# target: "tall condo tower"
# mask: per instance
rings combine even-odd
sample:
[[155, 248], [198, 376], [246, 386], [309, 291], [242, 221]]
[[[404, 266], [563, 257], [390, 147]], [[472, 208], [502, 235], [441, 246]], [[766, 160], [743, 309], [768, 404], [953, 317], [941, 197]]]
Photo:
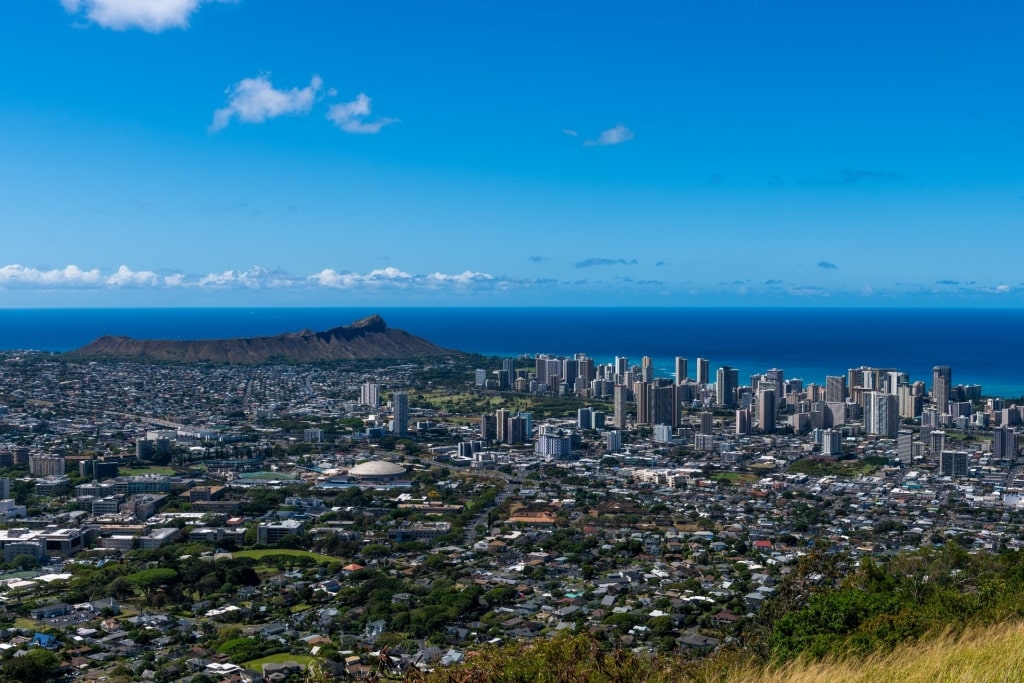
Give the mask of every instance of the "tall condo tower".
[[688, 359], [681, 357], [675, 357], [675, 378], [676, 384], [682, 384], [688, 377]]
[[941, 365], [933, 367], [933, 379], [932, 392], [933, 400], [940, 414], [946, 414], [948, 410], [948, 404], [950, 396], [951, 380], [951, 370], [950, 366]]
[[697, 359], [697, 384], [706, 385], [710, 383], [710, 360], [699, 357]]
[[402, 436], [408, 434], [409, 412], [408, 393], [397, 391], [392, 394], [392, 408], [393, 412], [392, 427], [392, 433]]

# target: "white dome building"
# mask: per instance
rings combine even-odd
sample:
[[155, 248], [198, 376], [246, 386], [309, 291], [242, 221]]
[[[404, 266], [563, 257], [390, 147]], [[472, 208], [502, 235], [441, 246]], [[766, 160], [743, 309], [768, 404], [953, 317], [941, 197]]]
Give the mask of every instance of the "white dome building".
[[394, 463], [380, 460], [374, 460], [358, 464], [349, 469], [348, 475], [351, 479], [363, 482], [389, 482], [403, 477], [407, 471], [405, 467]]

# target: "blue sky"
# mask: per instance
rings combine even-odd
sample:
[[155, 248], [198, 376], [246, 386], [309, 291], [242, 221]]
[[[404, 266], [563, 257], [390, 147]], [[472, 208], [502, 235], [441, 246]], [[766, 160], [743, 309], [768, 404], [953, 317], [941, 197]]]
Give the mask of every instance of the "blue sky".
[[350, 3], [302, 0], [34, 0], [9, 4], [0, 35], [0, 306], [363, 305], [692, 305], [1021, 306], [1024, 302], [1024, 11], [1013, 3], [893, 2], [531, 2]]

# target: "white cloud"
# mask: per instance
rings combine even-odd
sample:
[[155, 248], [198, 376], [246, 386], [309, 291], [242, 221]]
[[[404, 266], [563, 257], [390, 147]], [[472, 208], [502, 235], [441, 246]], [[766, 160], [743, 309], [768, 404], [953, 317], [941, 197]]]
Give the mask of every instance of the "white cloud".
[[571, 129], [567, 128], [563, 128], [562, 130], [563, 134], [568, 135], [566, 136], [577, 137], [578, 135], [578, 131]]
[[606, 146], [615, 145], [630, 141], [634, 138], [634, 133], [624, 125], [620, 123], [613, 127], [602, 131], [596, 140], [588, 140], [583, 143], [587, 146]]
[[1011, 286], [1004, 284], [999, 284], [995, 289], [996, 293], [1007, 293], [1011, 291]]
[[84, 287], [96, 286], [102, 283], [102, 276], [99, 269], [83, 270], [75, 265], [69, 265], [62, 269], [56, 269], [42, 270], [13, 264], [0, 267], [0, 287], [14, 286], [41, 287]]
[[332, 105], [327, 114], [327, 118], [344, 131], [349, 133], [360, 134], [376, 134], [385, 126], [398, 122], [398, 118], [380, 118], [373, 121], [368, 121], [364, 118], [370, 115], [372, 99], [363, 93], [359, 93], [354, 101]]
[[494, 277], [490, 274], [466, 270], [463, 273], [450, 275], [437, 272], [427, 276], [427, 280], [439, 284], [453, 284], [461, 286], [465, 286], [479, 282], [486, 282], [494, 280]]
[[114, 286], [154, 286], [159, 284], [159, 279], [156, 273], [149, 271], [133, 271], [128, 267], [124, 265], [119, 267], [118, 271], [105, 279], [106, 284]]
[[247, 288], [255, 288], [266, 287], [279, 288], [292, 286], [295, 282], [294, 278], [286, 273], [271, 271], [259, 266], [253, 266], [249, 269], [244, 271], [226, 270], [219, 273], [211, 273], [199, 278], [196, 284], [201, 287], [224, 287], [239, 286]]
[[246, 78], [227, 89], [228, 105], [215, 111], [209, 130], [213, 133], [224, 128], [235, 118], [244, 123], [259, 123], [269, 119], [291, 114], [304, 114], [309, 112], [323, 83], [319, 76], [313, 76], [309, 85], [304, 88], [293, 88], [289, 90], [278, 90], [273, 87], [268, 74], [262, 74], [254, 78]]
[[308, 277], [307, 281], [314, 282], [325, 287], [346, 289], [361, 286], [377, 286], [388, 284], [404, 286], [414, 279], [412, 275], [391, 266], [383, 269], [376, 269], [367, 274], [344, 272], [339, 273], [333, 269], [326, 269]]
[[157, 33], [170, 28], [187, 28], [191, 16], [201, 4], [215, 0], [61, 0], [61, 4], [68, 13], [75, 15], [84, 14], [87, 20], [102, 27], [120, 31], [132, 28], [139, 28], [148, 32]]
[[186, 285], [185, 275], [181, 273], [176, 273], [170, 275], [164, 276], [163, 281], [164, 285], [168, 287], [178, 287]]

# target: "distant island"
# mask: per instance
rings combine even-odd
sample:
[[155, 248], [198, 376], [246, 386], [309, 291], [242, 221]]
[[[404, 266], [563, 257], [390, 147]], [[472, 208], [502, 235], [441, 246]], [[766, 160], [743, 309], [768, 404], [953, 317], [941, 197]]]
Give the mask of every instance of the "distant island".
[[274, 361], [306, 362], [363, 359], [401, 359], [448, 355], [455, 353], [401, 330], [389, 328], [382, 317], [375, 314], [350, 324], [319, 332], [306, 330], [267, 337], [201, 340], [149, 340], [118, 336], [104, 336], [68, 354], [72, 357], [90, 359], [106, 359], [115, 358], [165, 362], [259, 363]]

